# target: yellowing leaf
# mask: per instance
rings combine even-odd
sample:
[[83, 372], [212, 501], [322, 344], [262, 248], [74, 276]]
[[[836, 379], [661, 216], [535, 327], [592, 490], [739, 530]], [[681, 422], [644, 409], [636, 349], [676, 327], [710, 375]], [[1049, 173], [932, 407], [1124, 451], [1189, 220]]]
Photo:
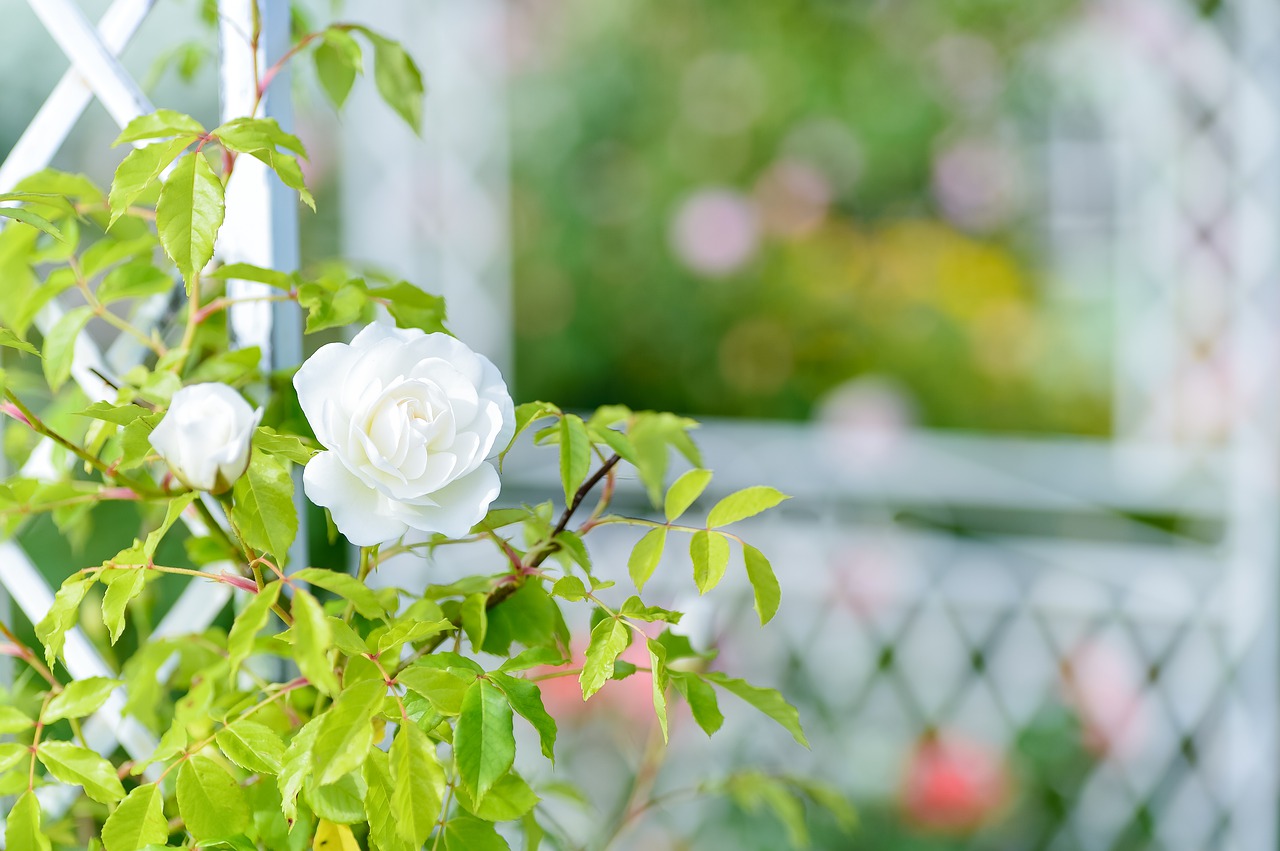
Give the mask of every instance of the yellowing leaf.
[[313, 851], [362, 851], [350, 827], [344, 824], [338, 824], [322, 819], [318, 823], [312, 846]]

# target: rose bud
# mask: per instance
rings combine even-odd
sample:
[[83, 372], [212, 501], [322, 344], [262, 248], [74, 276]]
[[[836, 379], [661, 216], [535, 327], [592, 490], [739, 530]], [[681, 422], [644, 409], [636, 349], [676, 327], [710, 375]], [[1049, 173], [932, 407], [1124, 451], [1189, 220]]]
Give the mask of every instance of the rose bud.
[[218, 493], [227, 492], [248, 467], [252, 435], [262, 416], [262, 410], [255, 411], [232, 387], [219, 383], [203, 383], [181, 388], [173, 397], [167, 412], [150, 436], [150, 443], [169, 466], [175, 477], [193, 489]]

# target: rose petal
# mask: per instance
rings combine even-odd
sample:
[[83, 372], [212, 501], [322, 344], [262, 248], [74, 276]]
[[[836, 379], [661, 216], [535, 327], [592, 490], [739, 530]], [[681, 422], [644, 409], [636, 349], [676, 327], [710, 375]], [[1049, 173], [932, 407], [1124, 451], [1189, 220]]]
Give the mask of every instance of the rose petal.
[[431, 498], [437, 505], [416, 505], [402, 502], [397, 505], [397, 515], [404, 523], [422, 532], [433, 533], [437, 532], [449, 537], [462, 537], [486, 515], [489, 506], [500, 492], [500, 481], [496, 469], [490, 463], [484, 463], [473, 472], [432, 493]]
[[333, 451], [316, 454], [306, 465], [303, 478], [305, 493], [312, 502], [328, 509], [338, 530], [353, 544], [359, 546], [370, 546], [399, 538], [408, 528], [405, 522], [384, 512], [387, 501], [348, 470]]

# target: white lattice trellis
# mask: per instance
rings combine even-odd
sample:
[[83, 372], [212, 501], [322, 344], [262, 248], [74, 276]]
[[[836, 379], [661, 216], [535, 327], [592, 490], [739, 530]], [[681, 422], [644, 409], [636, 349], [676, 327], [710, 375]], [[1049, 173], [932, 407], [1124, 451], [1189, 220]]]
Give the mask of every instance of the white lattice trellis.
[[[154, 108], [117, 59], [152, 8], [155, 0], [115, 0], [95, 30], [72, 0], [28, 0], [32, 9], [72, 64], [0, 168], [0, 191], [9, 191], [21, 178], [46, 166], [70, 134], [85, 108], [97, 97], [119, 127]], [[259, 161], [244, 157], [228, 187], [226, 222], [216, 247], [219, 259], [291, 270], [297, 263], [296, 201]], [[254, 0], [219, 0], [223, 119], [247, 115], [258, 100], [251, 39]], [[235, 344], [261, 347], [265, 367], [274, 368], [301, 360], [301, 327], [294, 311], [252, 303], [232, 306], [230, 319]], [[126, 698], [120, 689], [83, 727], [87, 743], [105, 755], [122, 745], [134, 758], [146, 759], [157, 744], [149, 730], [121, 714]], [[0, 545], [0, 583], [31, 622], [41, 621], [53, 601], [53, 592], [25, 552], [12, 541]], [[231, 598], [227, 585], [191, 585], [152, 633], [157, 638], [197, 631], [210, 624]], [[72, 376], [91, 400], [106, 400], [114, 394], [98, 375], [113, 372], [106, 366], [136, 363], [137, 351], [120, 341], [105, 355], [83, 334], [76, 344]], [[289, 0], [260, 0], [258, 67], [268, 68], [289, 48]], [[78, 629], [68, 634], [65, 655], [67, 669], [77, 678], [114, 673]], [[291, 115], [288, 71], [278, 74], [261, 100], [259, 114], [274, 117], [287, 129]], [[62, 812], [76, 797], [72, 788], [52, 786], [40, 789], [42, 805], [49, 812]], [[55, 301], [35, 321], [42, 333], [56, 322], [62, 311]], [[207, 531], [197, 516], [183, 518], [194, 535]], [[232, 290], [246, 295], [257, 284], [231, 281]], [[163, 311], [141, 308], [140, 315], [159, 318]], [[47, 447], [33, 452], [33, 459], [47, 459]], [[209, 566], [214, 572], [231, 564]]]

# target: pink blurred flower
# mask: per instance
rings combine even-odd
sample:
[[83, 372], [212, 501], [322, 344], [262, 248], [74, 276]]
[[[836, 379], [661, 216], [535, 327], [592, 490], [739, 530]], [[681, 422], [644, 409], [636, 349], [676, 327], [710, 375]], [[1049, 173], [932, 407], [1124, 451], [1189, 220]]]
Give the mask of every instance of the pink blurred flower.
[[826, 452], [842, 468], [863, 469], [866, 464], [888, 459], [896, 452], [915, 421], [914, 407], [906, 393], [897, 383], [885, 377], [870, 375], [853, 379], [832, 389], [819, 404], [817, 414], [818, 430]]
[[1127, 756], [1139, 749], [1146, 737], [1148, 725], [1141, 666], [1132, 653], [1121, 646], [1104, 640], [1090, 640], [1077, 647], [1063, 663], [1063, 682], [1068, 702], [1077, 710], [1084, 728], [1085, 746], [1100, 756]]
[[[577, 675], [556, 676], [538, 681], [546, 711], [558, 721], [570, 724], [582, 725], [594, 720], [621, 721], [626, 727], [644, 732], [656, 721], [652, 701], [652, 674], [646, 671], [638, 671], [625, 679], [608, 681], [590, 700], [584, 701]], [[575, 642], [570, 663], [563, 667], [534, 669], [529, 673], [534, 677], [557, 673], [581, 667], [586, 642]], [[636, 641], [619, 658], [639, 667], [649, 667], [650, 661], [644, 643]]]
[[832, 187], [821, 171], [804, 162], [784, 159], [773, 164], [757, 182], [754, 193], [761, 222], [765, 231], [789, 238], [804, 236], [817, 228], [825, 219], [832, 200]]
[[934, 196], [946, 218], [959, 227], [967, 230], [982, 232], [994, 230], [1007, 222], [1015, 212], [1021, 191], [1014, 153], [1005, 146], [990, 140], [966, 138], [946, 147], [935, 156], [932, 180]]
[[862, 620], [871, 619], [895, 606], [904, 594], [903, 564], [885, 547], [851, 545], [832, 554], [829, 562], [834, 585], [833, 593], [834, 599], [845, 606]]
[[737, 271], [753, 257], [759, 247], [759, 229], [754, 208], [741, 193], [725, 188], [709, 188], [696, 191], [682, 202], [672, 222], [670, 233], [671, 247], [679, 259], [692, 271], [711, 277], [722, 277]]
[[946, 732], [926, 735], [910, 755], [900, 797], [901, 806], [907, 821], [927, 831], [952, 834], [968, 833], [993, 820], [1010, 800], [1011, 784], [1009, 773], [1002, 756], [984, 745], [956, 734]]

